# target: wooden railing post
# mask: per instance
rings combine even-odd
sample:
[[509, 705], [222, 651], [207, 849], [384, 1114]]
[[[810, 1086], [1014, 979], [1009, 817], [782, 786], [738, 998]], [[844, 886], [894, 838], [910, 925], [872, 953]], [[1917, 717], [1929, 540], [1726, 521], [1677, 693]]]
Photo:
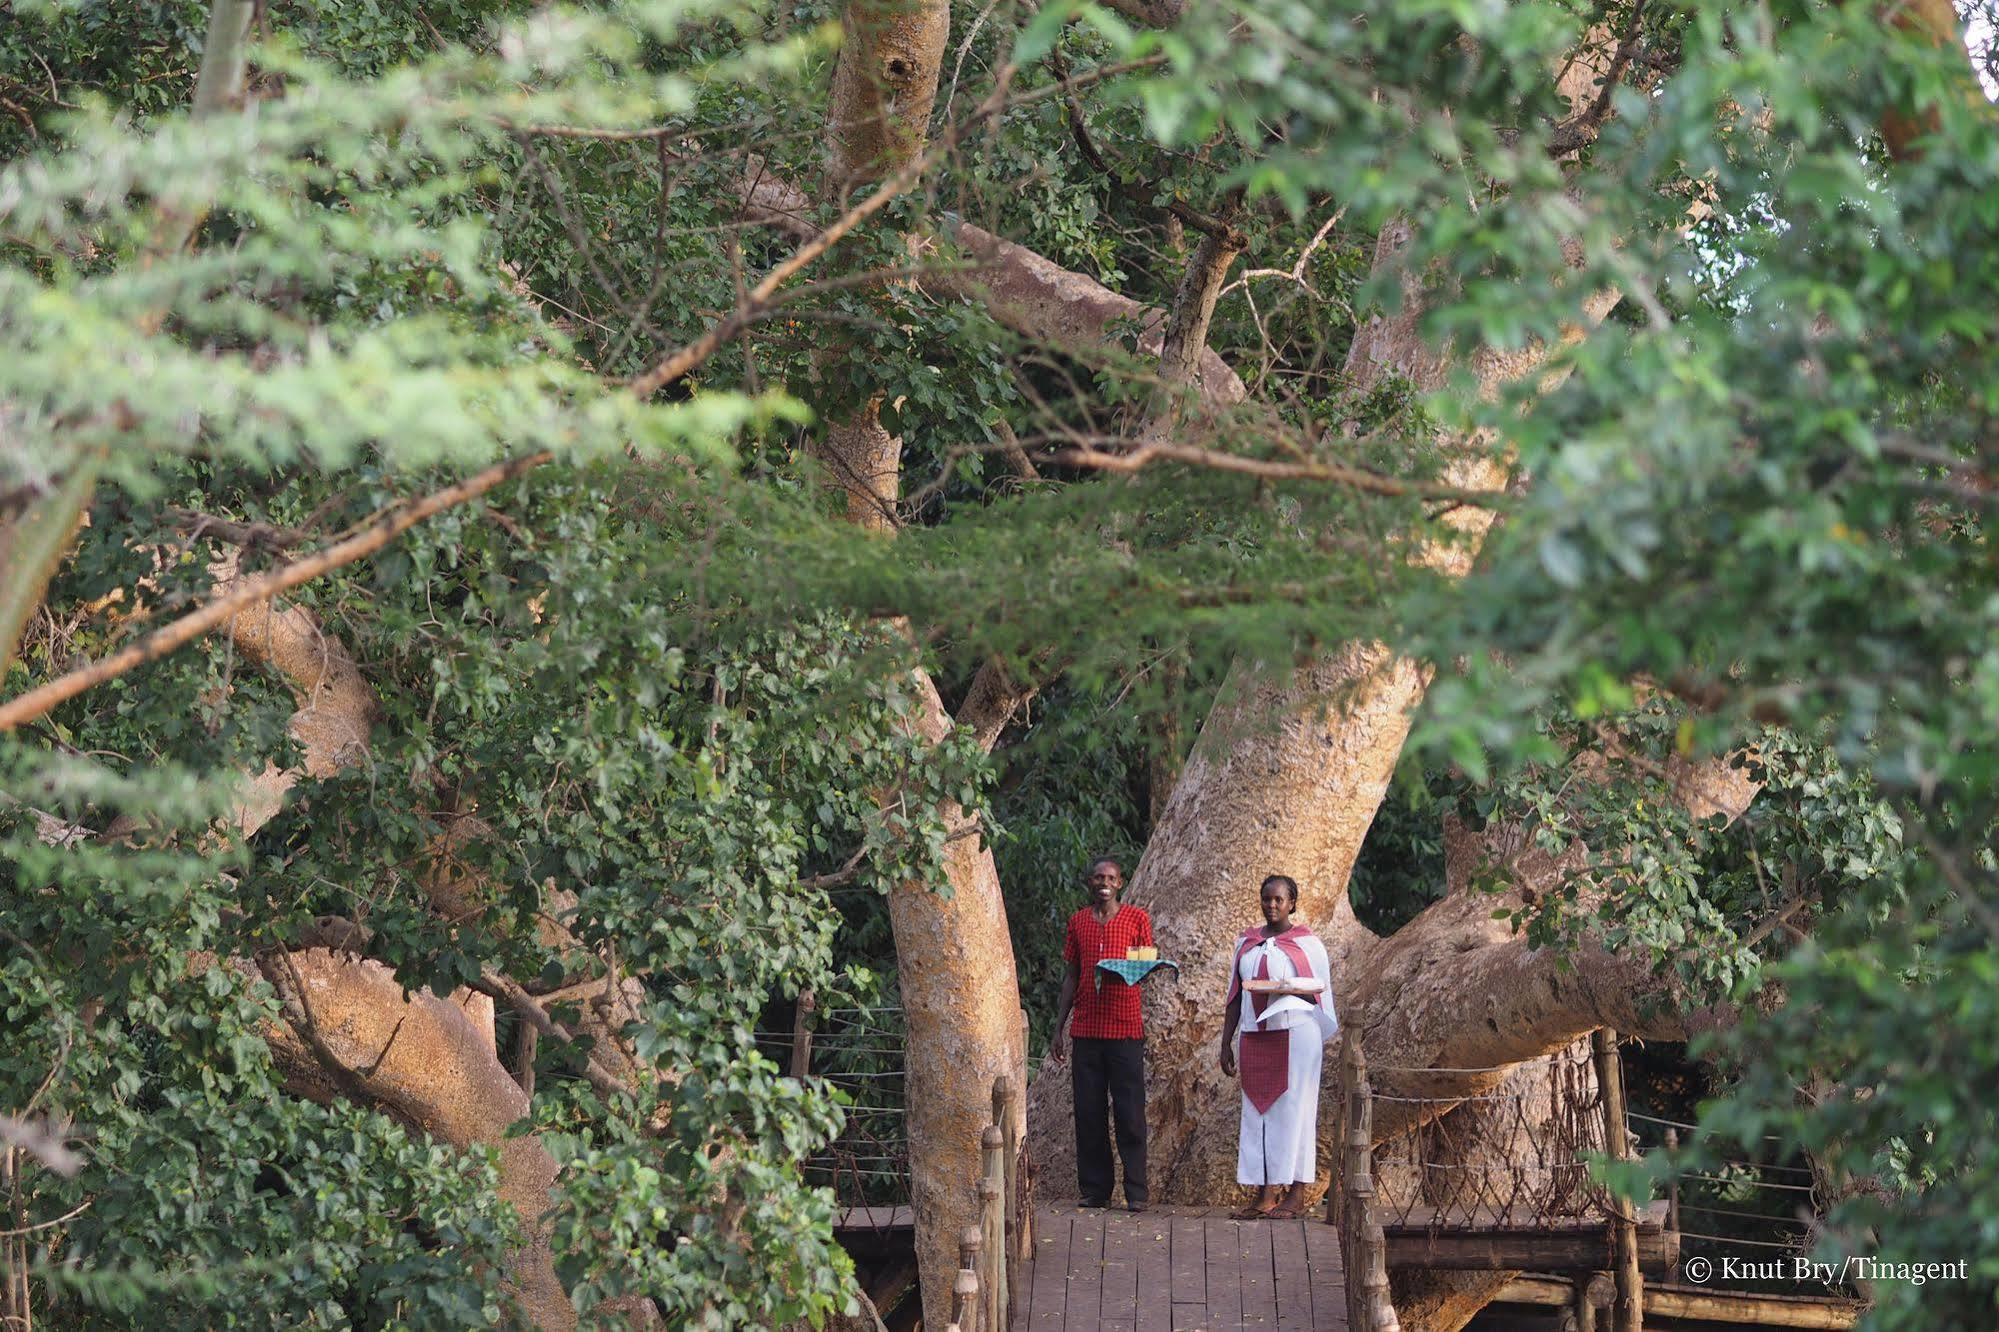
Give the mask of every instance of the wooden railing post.
[[[1680, 1230], [1678, 1168], [1675, 1164], [1668, 1179], [1668, 1207], [1665, 1229], [1677, 1237]], [[1665, 1132], [1665, 1146], [1670, 1160], [1676, 1153], [1679, 1144], [1677, 1128], [1668, 1127]], [[1667, 1280], [1678, 1280], [1680, 1276], [1678, 1246], [1676, 1242], [1671, 1265], [1667, 1271]]]
[[[1003, 1135], [1003, 1212], [1005, 1219], [1004, 1275], [1005, 1305], [1009, 1310], [1021, 1306], [1023, 1292], [1019, 1289], [1033, 1244], [1031, 1208], [1026, 1197], [1024, 1126], [1014, 1097], [1015, 1083], [1003, 1074], [996, 1082], [994, 1100], [1000, 1111], [997, 1120]], [[1021, 1013], [1023, 1052], [1027, 1036], [1027, 1017], [1024, 1008]]]
[[977, 1228], [968, 1228], [962, 1232], [959, 1245], [960, 1266], [954, 1285], [953, 1322], [966, 1332], [980, 1332], [978, 1297], [980, 1286], [977, 1266], [982, 1245], [980, 1233]]
[[1005, 1332], [1007, 1312], [1006, 1276], [1009, 1259], [1006, 1230], [1004, 1174], [1005, 1136], [998, 1123], [987, 1125], [982, 1135], [984, 1174], [979, 1185], [984, 1267], [981, 1272], [982, 1307], [985, 1326], [993, 1332]]
[[1346, 1259], [1349, 1325], [1356, 1332], [1399, 1332], [1399, 1321], [1391, 1303], [1387, 1273], [1385, 1236], [1375, 1211], [1375, 1189], [1372, 1173], [1372, 1097], [1359, 1038], [1350, 1028], [1342, 1051], [1341, 1072], [1346, 1114], [1346, 1131], [1341, 1164], [1342, 1249]]
[[801, 1080], [810, 1074], [812, 1038], [812, 1020], [816, 1007], [816, 992], [807, 987], [799, 993], [796, 1001], [788, 1070], [789, 1076]]
[[[1615, 1262], [1612, 1273], [1615, 1289], [1611, 1321], [1612, 1332], [1642, 1332], [1643, 1280], [1639, 1265], [1636, 1209], [1630, 1201], [1612, 1193], [1611, 1203]], [[1592, 1051], [1604, 1116], [1606, 1153], [1616, 1161], [1629, 1160], [1630, 1148], [1625, 1119], [1626, 1104], [1616, 1032], [1603, 1028], [1592, 1034]]]

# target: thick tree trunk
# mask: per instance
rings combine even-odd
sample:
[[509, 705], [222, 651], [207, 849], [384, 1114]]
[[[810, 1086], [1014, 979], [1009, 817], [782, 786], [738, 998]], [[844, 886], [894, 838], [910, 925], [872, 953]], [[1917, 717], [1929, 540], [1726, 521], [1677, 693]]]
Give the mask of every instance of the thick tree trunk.
[[[322, 947], [259, 958], [259, 969], [280, 995], [288, 1023], [266, 1034], [295, 1091], [320, 1100], [348, 1095], [456, 1147], [488, 1146], [499, 1154], [501, 1197], [520, 1217], [526, 1242], [514, 1253], [508, 1279], [536, 1328], [576, 1327], [577, 1316], [555, 1272], [546, 1218], [557, 1167], [533, 1135], [509, 1137], [504, 1130], [529, 1112], [529, 1097], [503, 1063], [496, 1048], [492, 1000], [463, 990], [447, 1001], [425, 993], [406, 993], [391, 969], [373, 961]], [[303, 750], [305, 774], [325, 778], [368, 758], [377, 707], [374, 691], [346, 649], [301, 608], [260, 603], [239, 614], [227, 627], [233, 645], [247, 662], [273, 671], [291, 687], [298, 704], [287, 729]], [[616, 987], [593, 981], [591, 998], [580, 1004], [579, 1029], [595, 1038], [595, 1060], [629, 1084], [641, 1068], [622, 1035], [643, 996], [637, 981], [625, 977]], [[453, 852], [484, 828], [471, 818], [449, 822], [418, 881], [433, 909], [448, 919], [469, 918], [487, 887], [482, 877], [465, 872]], [[235, 836], [250, 837], [275, 814], [301, 774], [269, 765], [243, 789], [232, 824]], [[543, 914], [544, 942], [586, 969], [597, 961], [557, 920], [558, 902]], [[636, 1300], [620, 1306], [640, 1323], [649, 1322], [650, 1303]], [[233, 576], [233, 561], [217, 566], [218, 582]]]
[[[1357, 645], [1282, 682], [1259, 677], [1245, 668], [1233, 673], [1200, 733], [1140, 865], [1129, 899], [1153, 913], [1161, 954], [1182, 963], [1179, 981], [1148, 987], [1146, 1005], [1151, 1169], [1155, 1196], [1165, 1201], [1212, 1203], [1229, 1197], [1234, 1188], [1236, 1085], [1217, 1065], [1222, 1003], [1235, 937], [1257, 920], [1256, 888], [1266, 873], [1287, 872], [1302, 884], [1301, 913], [1325, 940], [1336, 982], [1350, 971], [1349, 956], [1373, 938], [1354, 918], [1343, 888], [1401, 747], [1422, 681], [1421, 671], [1378, 648]], [[1055, 1128], [1074, 1114], [1067, 1080], [1051, 1076], [1030, 1089], [1037, 1164], [1055, 1189], [1074, 1179], [1073, 1143]], [[1338, 711], [1327, 711], [1325, 700], [1344, 697]]]
[[[1004, 900], [991, 850], [955, 804], [941, 811], [947, 822], [965, 831], [945, 849], [946, 883], [912, 882], [896, 886], [888, 897], [906, 1028], [906, 1098], [912, 1198], [926, 1327], [949, 1323], [950, 1295], [958, 1266], [958, 1238], [980, 1222], [977, 1184], [982, 1172], [981, 1131], [990, 1120], [993, 1079], [1006, 1074], [1020, 1098], [1025, 1056], [1023, 1019]], [[954, 727], [927, 677], [919, 677], [921, 735], [937, 743]]]
[[[960, 1236], [978, 1225], [982, 1127], [989, 1120], [993, 1080], [1009, 1075], [1024, 1112], [1024, 1032], [1005, 905], [991, 853], [973, 825], [945, 847], [943, 883], [910, 882], [892, 888], [889, 904], [906, 1025], [906, 1092], [909, 1165], [925, 1326], [944, 1327], [949, 1321]], [[907, 165], [922, 149], [949, 27], [950, 7], [946, 0], [853, 0], [843, 16], [843, 42], [828, 100], [828, 185], [837, 195]], [[892, 536], [900, 487], [900, 440], [883, 427], [872, 401], [851, 419], [832, 423], [818, 457], [843, 497], [849, 520], [865, 530]], [[991, 668], [977, 681], [960, 718], [988, 748], [1025, 693]], [[945, 711], [934, 684], [919, 668], [913, 673], [920, 701], [911, 727], [932, 744], [942, 742], [957, 724]], [[953, 825], [966, 823], [964, 812], [952, 805], [939, 812]]]
[[[1227, 965], [1236, 936], [1258, 919], [1255, 886], [1266, 873], [1286, 872], [1302, 884], [1301, 914], [1326, 941], [1341, 1005], [1355, 1003], [1349, 973], [1375, 937], [1354, 919], [1346, 893], [1348, 877], [1397, 762], [1428, 677], [1424, 668], [1372, 644], [1354, 644], [1285, 678], [1280, 669], [1239, 662], [1204, 727], [1136, 873], [1130, 899], [1153, 912], [1163, 955], [1182, 962], [1180, 985], [1150, 991], [1147, 1004], [1149, 1111], [1155, 1193], [1168, 1201], [1215, 1202], [1232, 1193], [1236, 1093], [1216, 1062]], [[1424, 390], [1442, 384], [1448, 359], [1417, 336], [1423, 296], [1415, 277], [1405, 277], [1405, 306], [1395, 317], [1373, 319], [1356, 336], [1346, 367], [1358, 393], [1393, 374]], [[1466, 506], [1451, 512], [1455, 540], [1410, 552], [1451, 575], [1465, 573], [1491, 520], [1491, 510]], [[1459, 490], [1497, 490], [1506, 483], [1506, 470], [1481, 438], [1459, 441], [1445, 476]], [[1491, 390], [1540, 366], [1546, 347], [1502, 354], [1477, 351], [1471, 359], [1481, 381]], [[1031, 1088], [1031, 1113], [1041, 1125], [1065, 1122], [1073, 1112], [1067, 1081], [1050, 1077]], [[1063, 1135], [1040, 1132], [1036, 1163], [1054, 1179], [1073, 1178], [1073, 1148]], [[1376, 266], [1394, 271], [1409, 234], [1398, 222], [1377, 238]], [[1607, 294], [1588, 303], [1583, 326], [1599, 321], [1616, 300]]]
[[458, 1005], [421, 992], [406, 994], [392, 970], [376, 962], [315, 948], [260, 959], [260, 970], [281, 996], [289, 1024], [270, 1033], [274, 1056], [304, 1094], [321, 1099], [334, 1092], [377, 1106], [432, 1137], [460, 1149], [486, 1146], [498, 1154], [499, 1196], [519, 1214], [525, 1242], [513, 1255], [508, 1279], [535, 1328], [574, 1329], [578, 1318], [555, 1271], [546, 1218], [558, 1169], [535, 1135], [508, 1136], [506, 1129], [528, 1113], [528, 1098], [495, 1055], [489, 1028], [483, 1031]]

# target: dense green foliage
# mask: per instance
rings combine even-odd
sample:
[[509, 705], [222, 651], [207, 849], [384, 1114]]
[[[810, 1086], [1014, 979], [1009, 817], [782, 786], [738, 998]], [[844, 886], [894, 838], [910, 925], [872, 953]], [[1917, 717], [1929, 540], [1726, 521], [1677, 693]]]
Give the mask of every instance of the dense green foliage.
[[[746, 169], [816, 183], [836, 10], [633, 3], [577, 8], [455, 3], [264, 7], [249, 114], [184, 115], [207, 21], [202, 5], [15, 4], [0, 50], [0, 519], [65, 477], [101, 472], [84, 529], [0, 688], [9, 698], [204, 598], [227, 551], [186, 510], [327, 538], [493, 459], [550, 450], [555, 460], [295, 594], [362, 666], [379, 707], [365, 760], [304, 783], [247, 845], [223, 833], [243, 775], [298, 762], [291, 692], [212, 638], [88, 692], [0, 741], [0, 1113], [71, 1124], [81, 1172], [25, 1168], [0, 1227], [73, 1215], [34, 1239], [35, 1289], [65, 1325], [475, 1326], [515, 1317], [502, 1273], [519, 1221], [496, 1201], [493, 1153], [449, 1151], [381, 1112], [291, 1096], [265, 1042], [279, 1008], [253, 967], [330, 915], [358, 922], [407, 989], [443, 994], [494, 971], [555, 987], [572, 979], [537, 924], [556, 889], [569, 930], [646, 981], [634, 1049], [669, 1078], [609, 1097], [578, 1076], [586, 1051], [546, 1041], [527, 1123], [565, 1170], [553, 1211], [557, 1267], [579, 1307], [642, 1293], [676, 1326], [764, 1324], [844, 1306], [849, 1267], [799, 1163], [839, 1131], [837, 1096], [778, 1076], [755, 1031], [807, 987], [827, 1006], [888, 999], [884, 886], [935, 878], [946, 801], [991, 811], [1026, 1001], [1045, 1025], [1083, 864], [1143, 846], [1153, 761], [1177, 759], [1231, 661], [1297, 662], [1357, 637], [1389, 641], [1440, 667], [1355, 889], [1369, 921], [1399, 925], [1441, 888], [1438, 816], [1523, 818], [1549, 846], [1579, 837], [1625, 874], [1601, 921], [1557, 893], [1519, 923], [1553, 946], [1596, 927], [1747, 1018], [1711, 1051], [1729, 1078], [1709, 1126], [1806, 1149], [1861, 1188], [1827, 1217], [1826, 1251], [1975, 1261], [1970, 1282], [1878, 1289], [1880, 1327], [1988, 1326], [1999, 1289], [1999, 1113], [1979, 1090], [1999, 1075], [1991, 831], [1999, 819], [1991, 441], [1999, 424], [1999, 130], [1956, 51], [1887, 30], [1868, 7], [1395, 3], [1236, 0], [1148, 34], [1097, 8], [958, 7], [936, 119], [965, 115], [1010, 63], [1016, 104], [652, 402], [621, 383], [720, 320], [797, 239], [740, 221]], [[1134, 329], [1105, 348], [1036, 346], [903, 280], [913, 231], [950, 263], [949, 219], [962, 216], [1146, 303], [1170, 303], [1192, 246], [1169, 206], [1232, 218], [1258, 271], [1222, 297], [1210, 338], [1257, 396], [1206, 440], [1243, 458], [1332, 461], [1392, 477], [1387, 493], [1165, 465], [1110, 479], [1047, 462], [1029, 479], [999, 465], [997, 442], [1117, 441], [1151, 393]], [[1420, 297], [1437, 347], [1557, 345], [1563, 380], [1354, 392], [1341, 367], [1361, 321]], [[825, 425], [875, 394], [904, 441], [905, 527], [893, 543], [858, 536], [832, 512], [807, 451]], [[1051, 684], [988, 761], [966, 742], [920, 745], [908, 731], [918, 659], [954, 698], [989, 658]], [[1419, 540], [1451, 541], [1451, 499], [1424, 496], [1467, 434], [1505, 452], [1521, 476], [1470, 580], [1456, 583], [1403, 556]], [[1664, 800], [1664, 764], [1750, 745], [1768, 787], [1735, 827], [1699, 826]], [[1549, 75], [1598, 18], [1620, 34], [1630, 75], [1579, 143]], [[481, 832], [456, 854], [488, 886], [477, 926], [437, 918], [415, 885], [443, 830], [476, 815]], [[1369, 272], [1374, 233], [1406, 217], [1408, 287]], [[1569, 782], [1570, 759], [1615, 732], [1609, 781]], [[1566, 338], [1588, 296], [1612, 288], [1622, 309], [1590, 337]], [[1890, 158], [1880, 125], [1934, 114], [1918, 152]], [[285, 558], [251, 539], [245, 568]]]

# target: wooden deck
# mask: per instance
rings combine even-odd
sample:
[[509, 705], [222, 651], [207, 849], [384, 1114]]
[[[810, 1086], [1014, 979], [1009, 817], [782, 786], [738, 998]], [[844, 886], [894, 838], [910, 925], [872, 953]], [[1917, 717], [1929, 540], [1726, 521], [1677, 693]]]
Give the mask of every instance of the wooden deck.
[[1336, 1230], [1315, 1216], [1287, 1222], [1234, 1222], [1222, 1210], [1159, 1206], [1143, 1214], [1057, 1205], [1036, 1209], [1033, 1259], [1022, 1281], [1023, 1298], [1011, 1317], [1014, 1332], [1216, 1332], [1252, 1327], [1294, 1332], [1345, 1332], [1347, 1324], [1344, 1276]]

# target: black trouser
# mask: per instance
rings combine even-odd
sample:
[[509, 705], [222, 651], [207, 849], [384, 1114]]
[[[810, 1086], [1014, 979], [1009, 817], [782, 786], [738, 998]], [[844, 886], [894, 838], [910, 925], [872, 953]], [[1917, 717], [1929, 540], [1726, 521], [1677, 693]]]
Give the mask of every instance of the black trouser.
[[1073, 1037], [1072, 1063], [1078, 1182], [1082, 1199], [1103, 1202], [1111, 1196], [1114, 1177], [1106, 1099], [1115, 1120], [1117, 1153], [1123, 1165], [1126, 1203], [1140, 1203], [1149, 1200], [1146, 1178], [1146, 1125], [1143, 1039], [1109, 1039]]

